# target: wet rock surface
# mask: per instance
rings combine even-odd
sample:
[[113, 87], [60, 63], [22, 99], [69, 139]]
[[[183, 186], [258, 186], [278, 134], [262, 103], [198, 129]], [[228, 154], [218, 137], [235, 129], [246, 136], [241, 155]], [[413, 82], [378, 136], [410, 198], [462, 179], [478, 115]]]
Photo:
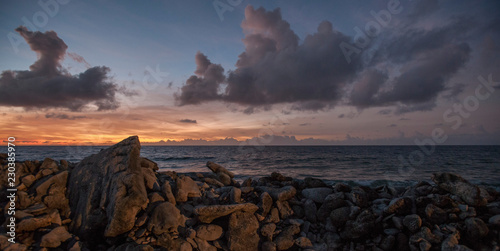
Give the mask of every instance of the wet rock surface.
[[[457, 175], [449, 173], [435, 173], [432, 178], [434, 184], [423, 182], [407, 187], [394, 187], [383, 185], [378, 187], [352, 186], [342, 183], [331, 183], [314, 178], [296, 180], [278, 173], [254, 180], [250, 178], [240, 184], [231, 171], [213, 162], [207, 162], [207, 173], [193, 173], [179, 174], [169, 171], [159, 172], [157, 164], [140, 156], [140, 144], [137, 137], [131, 137], [78, 163], [48, 159], [16, 163], [17, 187], [16, 244], [9, 243], [7, 235], [0, 235], [0, 250], [7, 250], [242, 250], [498, 250], [500, 241], [500, 193], [491, 188], [474, 185]], [[2, 201], [4, 225], [0, 228], [5, 231], [8, 221], [5, 212], [7, 201]], [[0, 156], [3, 178], [6, 167], [3, 155]], [[0, 186], [2, 192], [6, 186], [2, 179]]]

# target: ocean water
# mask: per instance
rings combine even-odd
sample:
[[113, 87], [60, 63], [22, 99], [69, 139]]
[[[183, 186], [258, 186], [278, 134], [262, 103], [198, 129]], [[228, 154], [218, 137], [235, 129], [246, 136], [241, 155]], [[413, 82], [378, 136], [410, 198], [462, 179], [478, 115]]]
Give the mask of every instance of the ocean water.
[[[433, 149], [424, 150], [416, 146], [256, 146], [142, 146], [141, 155], [156, 162], [162, 170], [172, 170], [178, 172], [207, 172], [206, 162], [211, 161], [222, 165], [236, 174], [237, 180], [242, 180], [248, 177], [259, 177], [268, 176], [275, 171], [294, 178], [316, 177], [329, 181], [346, 181], [369, 185], [380, 185], [388, 182], [397, 183], [411, 183], [423, 180], [429, 181], [433, 172], [454, 172], [474, 183], [500, 187], [500, 146], [437, 146]], [[71, 162], [77, 162], [85, 157], [98, 152], [105, 147], [99, 146], [23, 146], [16, 148], [17, 160], [43, 160], [46, 156], [57, 160], [65, 159]]]

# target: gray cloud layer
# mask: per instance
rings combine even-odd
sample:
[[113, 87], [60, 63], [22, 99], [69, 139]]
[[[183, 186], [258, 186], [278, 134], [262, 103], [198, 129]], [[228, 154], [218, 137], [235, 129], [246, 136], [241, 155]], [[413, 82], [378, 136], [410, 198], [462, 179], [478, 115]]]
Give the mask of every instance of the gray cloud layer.
[[21, 26], [15, 30], [30, 44], [30, 48], [38, 54], [38, 60], [30, 66], [30, 69], [25, 71], [3, 71], [0, 77], [0, 106], [10, 106], [23, 107], [28, 109], [49, 108], [66, 108], [73, 111], [81, 110], [85, 106], [89, 104], [93, 104], [97, 106], [99, 110], [105, 110], [116, 109], [119, 105], [115, 98], [115, 94], [123, 91], [108, 76], [109, 68], [104, 66], [100, 67], [93, 67], [80, 74], [73, 76], [63, 69], [60, 64], [66, 53], [67, 46], [62, 39], [58, 37], [56, 32], [52, 31], [48, 31], [44, 33], [28, 31], [25, 27]]
[[241, 27], [246, 35], [243, 40], [245, 51], [240, 54], [235, 69], [224, 74], [224, 70], [220, 65], [212, 63], [201, 51], [196, 54], [197, 69], [175, 97], [179, 105], [195, 105], [210, 101], [220, 101], [240, 104], [248, 107], [244, 112], [252, 113], [254, 107], [264, 107], [280, 103], [292, 103], [295, 110], [319, 110], [333, 107], [338, 104], [347, 104], [361, 109], [372, 107], [394, 107], [397, 114], [434, 109], [438, 96], [445, 95], [449, 99], [465, 90], [462, 83], [448, 83], [471, 59], [473, 50], [471, 42], [472, 34], [477, 35], [486, 31], [491, 32], [496, 25], [487, 24], [492, 20], [475, 20], [465, 16], [454, 16], [441, 24], [431, 28], [415, 25], [420, 18], [426, 18], [440, 9], [439, 2], [430, 0], [426, 4], [414, 3], [410, 8], [407, 15], [392, 23], [377, 36], [373, 38], [370, 44], [348, 63], [339, 45], [343, 42], [354, 44], [353, 38], [335, 30], [327, 20], [319, 24], [316, 33], [307, 36], [301, 43], [287, 21], [283, 20], [279, 9], [268, 11], [262, 8], [247, 6]]

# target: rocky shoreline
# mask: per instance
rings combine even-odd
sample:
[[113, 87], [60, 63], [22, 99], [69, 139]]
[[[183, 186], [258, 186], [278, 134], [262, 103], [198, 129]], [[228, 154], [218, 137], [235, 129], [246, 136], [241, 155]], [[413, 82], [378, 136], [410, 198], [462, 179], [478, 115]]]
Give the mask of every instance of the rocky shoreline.
[[[289, 178], [278, 173], [256, 180], [235, 181], [233, 173], [213, 162], [207, 162], [207, 173], [180, 174], [173, 172], [158, 172], [157, 164], [140, 156], [140, 145], [138, 137], [132, 136], [115, 145], [74, 164], [63, 160], [26, 161], [16, 164], [16, 244], [8, 242], [9, 234], [0, 234], [0, 250], [209, 250], [441, 250], [500, 250], [500, 194], [495, 189], [471, 184], [456, 174], [436, 173], [432, 176], [433, 183], [422, 182], [410, 187], [378, 187], [352, 186], [342, 183], [328, 185], [320, 179], [308, 178], [301, 180]], [[1, 155], [0, 192], [2, 212], [2, 233], [7, 233], [9, 224], [7, 182], [7, 168], [5, 156]]]

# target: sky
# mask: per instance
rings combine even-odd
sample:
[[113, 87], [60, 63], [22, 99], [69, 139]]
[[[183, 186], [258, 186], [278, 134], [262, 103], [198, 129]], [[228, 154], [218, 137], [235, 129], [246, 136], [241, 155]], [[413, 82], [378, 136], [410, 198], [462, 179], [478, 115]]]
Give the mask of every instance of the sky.
[[20, 145], [109, 145], [131, 135], [139, 135], [142, 144], [173, 145], [409, 145], [500, 144], [500, 3], [496, 1], [377, 0], [373, 1], [267, 1], [221, 0], [151, 1], [145, 2], [134, 1], [22, 0], [0, 2], [0, 136], [3, 146], [11, 135]]

